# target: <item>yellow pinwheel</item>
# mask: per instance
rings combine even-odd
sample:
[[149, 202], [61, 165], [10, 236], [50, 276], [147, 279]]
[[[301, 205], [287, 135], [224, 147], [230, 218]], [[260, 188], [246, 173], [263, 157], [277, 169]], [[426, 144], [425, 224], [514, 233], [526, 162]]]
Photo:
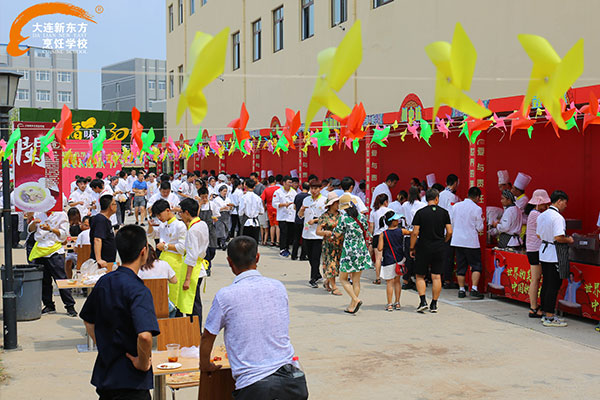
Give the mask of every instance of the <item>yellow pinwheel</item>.
[[186, 108], [189, 108], [193, 124], [200, 124], [206, 115], [208, 107], [206, 98], [202, 92], [205, 87], [224, 72], [225, 61], [229, 34], [229, 28], [225, 28], [214, 37], [202, 32], [197, 32], [191, 46], [188, 67], [191, 73], [179, 98], [177, 110], [177, 122], [179, 122]]
[[534, 96], [538, 96], [547, 111], [552, 117], [560, 129], [568, 130], [562, 115], [561, 99], [583, 72], [584, 66], [584, 40], [580, 39], [566, 54], [562, 61], [549, 42], [545, 38], [535, 35], [521, 34], [517, 37], [533, 62], [533, 66], [527, 93], [524, 100], [525, 110]]
[[362, 49], [361, 26], [360, 20], [357, 20], [341, 42], [337, 48], [333, 47], [322, 50], [318, 55], [319, 70], [313, 93], [306, 113], [305, 130], [309, 130], [312, 121], [319, 110], [324, 107], [339, 117], [343, 118], [349, 115], [351, 110], [337, 95], [346, 82], [352, 75], [356, 71], [362, 60]]
[[425, 51], [437, 69], [435, 99], [432, 120], [436, 117], [441, 104], [443, 103], [473, 117], [480, 119], [492, 114], [489, 110], [479, 105], [463, 92], [470, 89], [476, 63], [477, 53], [472, 43], [460, 23], [456, 23], [452, 44], [442, 41], [433, 42], [425, 47]]

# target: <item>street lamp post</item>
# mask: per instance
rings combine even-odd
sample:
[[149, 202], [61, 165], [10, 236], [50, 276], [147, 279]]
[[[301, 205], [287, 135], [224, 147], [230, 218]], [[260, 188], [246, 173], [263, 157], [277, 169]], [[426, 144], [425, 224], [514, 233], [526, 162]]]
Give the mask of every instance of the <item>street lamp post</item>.
[[[16, 306], [16, 296], [14, 292], [14, 280], [12, 258], [12, 228], [10, 194], [10, 176], [9, 161], [5, 159], [2, 163], [2, 183], [3, 205], [2, 215], [4, 222], [4, 244], [5, 268], [4, 279], [2, 280], [3, 302], [3, 330], [4, 350], [18, 349], [17, 333]], [[19, 79], [22, 75], [17, 73], [11, 72], [0, 71], [0, 124], [1, 136], [7, 143], [9, 139], [9, 119], [8, 112], [13, 108], [17, 90]]]

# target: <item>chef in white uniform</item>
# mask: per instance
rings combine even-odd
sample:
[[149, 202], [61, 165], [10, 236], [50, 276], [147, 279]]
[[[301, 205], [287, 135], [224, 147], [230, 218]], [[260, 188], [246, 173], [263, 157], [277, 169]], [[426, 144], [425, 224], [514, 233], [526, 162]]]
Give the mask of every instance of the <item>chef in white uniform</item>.
[[512, 186], [509, 174], [507, 170], [499, 170], [498, 172], [497, 170], [498, 180], [498, 187], [501, 193], [505, 190], [511, 190]]

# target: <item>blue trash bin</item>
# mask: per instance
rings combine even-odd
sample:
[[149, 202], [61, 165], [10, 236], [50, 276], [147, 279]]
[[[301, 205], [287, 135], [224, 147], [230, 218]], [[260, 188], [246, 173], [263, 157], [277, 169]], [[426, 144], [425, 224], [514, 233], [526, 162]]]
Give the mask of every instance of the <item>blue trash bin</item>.
[[[43, 266], [36, 264], [25, 264], [23, 265], [13, 265], [14, 287], [14, 292], [16, 296], [17, 321], [28, 321], [41, 319], [42, 303], [41, 295], [42, 291]], [[5, 276], [5, 267], [3, 265], [1, 270], [2, 280]]]

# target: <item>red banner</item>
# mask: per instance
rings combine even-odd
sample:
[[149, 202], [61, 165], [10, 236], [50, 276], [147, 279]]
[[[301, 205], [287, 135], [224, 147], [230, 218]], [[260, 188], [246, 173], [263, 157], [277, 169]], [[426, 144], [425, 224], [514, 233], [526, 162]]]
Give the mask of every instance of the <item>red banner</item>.
[[373, 145], [374, 146], [366, 146], [366, 156], [365, 160], [366, 168], [366, 189], [365, 191], [367, 208], [371, 203], [371, 197], [374, 189], [378, 184], [379, 177], [378, 166], [379, 159], [377, 146]]
[[304, 152], [300, 147], [298, 150], [298, 170], [299, 178], [301, 182], [307, 182], [308, 178], [309, 166], [309, 161], [308, 152]]
[[55, 140], [51, 144], [54, 160], [46, 153], [40, 158], [40, 137], [46, 135], [50, 129], [56, 125], [55, 123], [41, 122], [21, 122], [17, 121], [12, 124], [14, 129], [19, 128], [21, 132], [21, 139], [17, 141], [13, 152], [14, 156], [13, 168], [14, 166], [15, 183], [14, 198], [15, 206], [18, 211], [32, 212], [63, 211], [62, 189], [61, 185], [62, 181], [61, 173], [62, 165], [62, 152], [59, 144]]
[[[522, 254], [497, 250], [487, 249], [485, 253], [486, 263], [485, 284], [488, 292], [523, 302], [529, 303], [529, 297], [528, 293], [531, 280], [530, 266], [526, 255]], [[570, 279], [564, 279], [558, 295], [557, 308], [564, 312], [595, 320], [600, 320], [600, 266], [576, 263], [572, 262]]]
[[[486, 216], [485, 212], [486, 208], [487, 199], [485, 187], [486, 175], [486, 143], [484, 138], [479, 138], [474, 145], [472, 142], [469, 147], [469, 188], [476, 186], [481, 190], [482, 194], [478, 205], [482, 208], [484, 220]], [[487, 223], [484, 223], [484, 230], [480, 236], [480, 243], [482, 248], [485, 248], [487, 241]]]

